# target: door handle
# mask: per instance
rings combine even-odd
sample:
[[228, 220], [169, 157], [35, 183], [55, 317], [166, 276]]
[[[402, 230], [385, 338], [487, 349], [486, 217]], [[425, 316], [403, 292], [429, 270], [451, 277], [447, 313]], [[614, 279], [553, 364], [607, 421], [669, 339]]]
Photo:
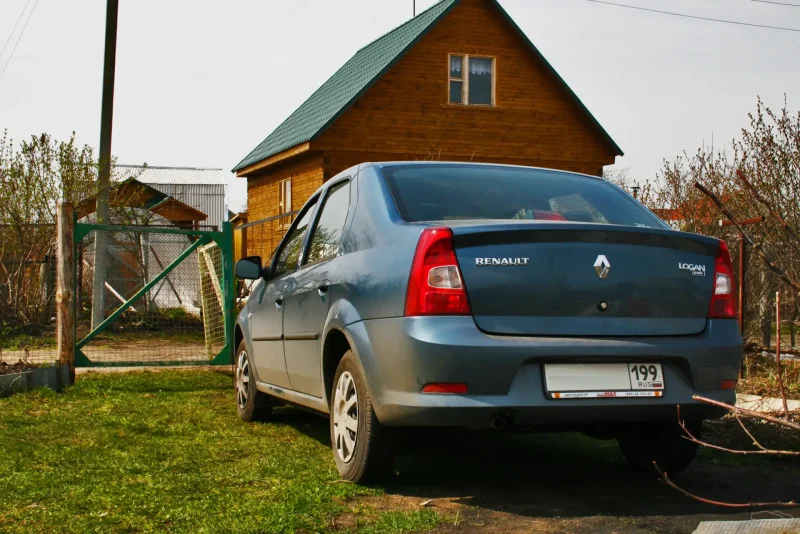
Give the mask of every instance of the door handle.
[[275, 298], [275, 304], [277, 308], [280, 308], [282, 306], [283, 302], [283, 296], [280, 296]]
[[328, 281], [323, 281], [325, 282], [321, 282], [317, 287], [317, 290], [320, 297], [324, 297], [327, 293], [329, 288]]

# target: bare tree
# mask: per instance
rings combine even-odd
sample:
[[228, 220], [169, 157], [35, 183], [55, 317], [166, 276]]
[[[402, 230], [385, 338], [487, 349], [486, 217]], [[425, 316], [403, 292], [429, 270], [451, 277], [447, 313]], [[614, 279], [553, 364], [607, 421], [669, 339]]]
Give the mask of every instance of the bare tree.
[[[749, 115], [749, 123], [725, 150], [715, 150], [704, 146], [692, 155], [684, 154], [664, 164], [655, 181], [652, 194], [640, 200], [680, 230], [705, 234], [728, 240], [741, 232], [749, 246], [745, 316], [749, 325], [746, 336], [760, 335], [767, 346], [773, 328], [776, 333], [776, 346], [780, 348], [781, 322], [777, 320], [775, 292], [779, 285], [784, 285], [787, 307], [791, 326], [800, 318], [800, 156], [800, 112], [790, 112], [785, 99], [782, 110], [775, 112], [758, 99], [755, 112]], [[687, 439], [705, 447], [734, 454], [791, 457], [800, 456], [799, 451], [778, 449], [766, 446], [756, 439], [743, 418], [757, 420], [793, 431], [800, 431], [800, 422], [789, 415], [784, 384], [786, 377], [779, 355], [775, 359], [776, 373], [784, 414], [780, 417], [757, 412], [698, 396], [694, 400], [724, 408], [737, 420], [742, 431], [752, 441], [753, 449], [737, 449], [699, 440], [682, 421], [679, 407], [678, 418]], [[755, 506], [796, 507], [796, 501], [732, 503], [711, 500], [691, 493], [679, 487], [656, 465], [662, 480], [671, 487], [690, 497], [706, 503], [731, 507], [751, 507]], [[765, 223], [744, 227], [740, 221], [755, 216], [765, 216]], [[732, 224], [726, 227], [720, 225], [720, 218], [727, 218]], [[735, 260], [741, 251], [731, 248]]]
[[93, 193], [96, 173], [96, 166], [91, 148], [77, 145], [74, 135], [66, 142], [55, 141], [47, 134], [35, 136], [17, 145], [5, 133], [0, 140], [0, 261], [0, 317], [0, 322], [8, 326], [42, 321], [50, 295], [42, 291], [42, 272], [37, 266], [53, 249], [56, 237], [54, 224], [58, 200], [77, 202]]

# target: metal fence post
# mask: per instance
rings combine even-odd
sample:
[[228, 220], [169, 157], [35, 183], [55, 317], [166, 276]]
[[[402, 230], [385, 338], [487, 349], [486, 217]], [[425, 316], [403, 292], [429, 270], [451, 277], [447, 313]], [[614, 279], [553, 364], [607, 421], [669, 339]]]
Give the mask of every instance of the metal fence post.
[[57, 221], [58, 232], [57, 251], [57, 291], [56, 295], [57, 317], [57, 337], [59, 361], [60, 365], [69, 367], [71, 384], [75, 378], [74, 372], [75, 326], [74, 317], [75, 313], [74, 294], [74, 245], [73, 241], [74, 231], [74, 206], [70, 203], [63, 202], [58, 204]]
[[230, 222], [225, 221], [221, 223], [221, 228], [223, 236], [222, 257], [223, 283], [223, 294], [225, 303], [224, 316], [224, 322], [226, 346], [228, 352], [227, 357], [230, 363], [234, 363], [234, 357], [237, 347], [234, 347], [234, 330], [236, 309], [235, 302], [235, 282], [233, 256], [234, 252], [233, 241], [233, 233], [232, 226]]

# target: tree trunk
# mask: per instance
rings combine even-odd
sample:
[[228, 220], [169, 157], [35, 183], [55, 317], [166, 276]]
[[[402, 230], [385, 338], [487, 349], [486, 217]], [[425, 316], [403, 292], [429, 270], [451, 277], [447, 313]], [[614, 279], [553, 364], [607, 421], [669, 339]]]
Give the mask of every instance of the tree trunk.
[[761, 272], [762, 292], [762, 297], [759, 306], [761, 347], [770, 347], [771, 343], [773, 308], [771, 303], [773, 294], [771, 290], [772, 284], [766, 269], [762, 268]]

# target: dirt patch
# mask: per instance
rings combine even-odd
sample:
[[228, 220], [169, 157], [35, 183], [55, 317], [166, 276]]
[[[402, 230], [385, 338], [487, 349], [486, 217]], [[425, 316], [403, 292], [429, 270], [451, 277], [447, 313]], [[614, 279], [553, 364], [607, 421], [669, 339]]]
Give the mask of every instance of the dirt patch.
[[81, 375], [104, 374], [117, 373], [115, 374], [130, 373], [154, 373], [170, 371], [185, 371], [189, 372], [204, 371], [232, 374], [230, 370], [230, 366], [222, 366], [190, 365], [182, 366], [178, 365], [174, 366], [162, 366], [158, 365], [146, 366], [124, 367], [107, 367], [85, 368], [77, 368], [75, 373]]
[[[155, 366], [164, 361], [187, 362], [207, 362], [211, 359], [204, 342], [189, 341], [170, 339], [148, 339], [111, 341], [103, 339], [92, 342], [81, 350], [92, 361], [97, 363], [120, 362], [152, 362]], [[58, 360], [58, 352], [56, 348], [47, 349], [43, 348], [33, 352], [21, 350], [4, 350], [0, 356], [9, 361], [22, 360], [26, 358], [41, 362], [54, 362]], [[215, 344], [211, 351], [215, 354], [222, 348], [222, 344]]]
[[[350, 501], [346, 503], [351, 511], [340, 514], [333, 518], [329, 528], [335, 532], [349, 532], [358, 531], [363, 524], [383, 512], [411, 512], [422, 509], [426, 506], [433, 507], [434, 503], [420, 500], [414, 497], [392, 494], [386, 494], [379, 496], [369, 496]], [[435, 510], [441, 514], [451, 513], [455, 515], [460, 505], [443, 502], [436, 504]]]
[[[763, 446], [775, 450], [785, 450], [800, 451], [800, 432], [756, 418], [744, 416], [740, 416], [741, 422]], [[706, 421], [704, 440], [715, 445], [737, 450], [756, 450], [752, 440], [744, 431], [735, 417], [728, 415], [719, 421]], [[794, 413], [790, 415], [792, 422], [800, 423], [800, 414]]]
[[0, 361], [0, 375], [4, 375], [18, 373], [31, 369], [38, 367], [37, 365], [25, 362], [21, 360], [15, 363], [11, 363]]

